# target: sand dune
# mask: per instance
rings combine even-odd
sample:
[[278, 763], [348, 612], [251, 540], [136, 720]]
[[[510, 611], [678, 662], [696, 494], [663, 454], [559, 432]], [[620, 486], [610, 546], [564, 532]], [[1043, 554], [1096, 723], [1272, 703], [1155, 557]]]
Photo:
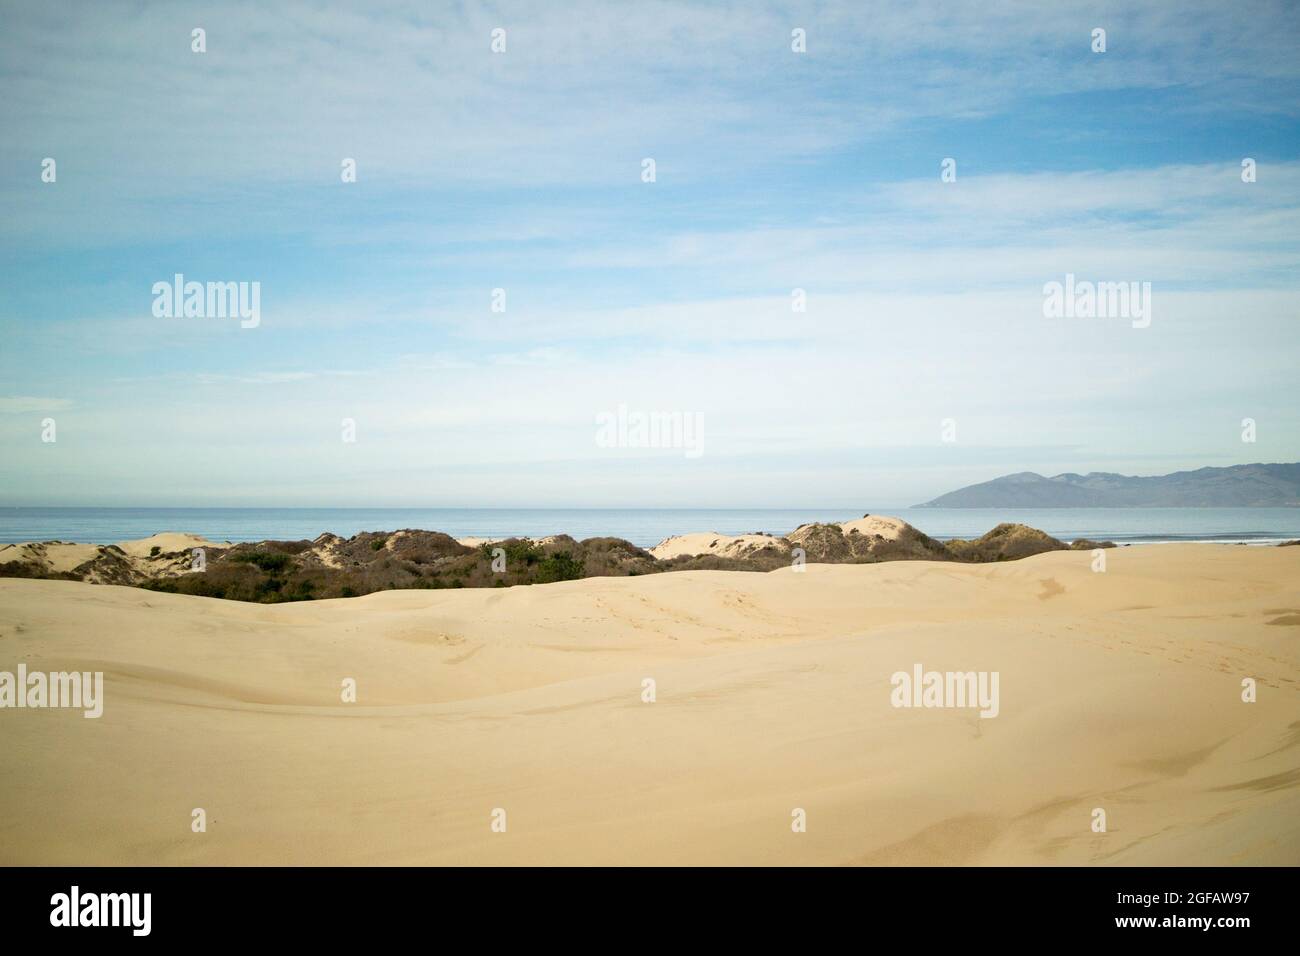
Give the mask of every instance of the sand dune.
[[837, 523], [846, 534], [855, 532], [870, 535], [879, 535], [889, 540], [896, 540], [900, 538], [905, 530], [910, 527], [907, 523], [897, 518], [873, 515], [865, 515], [863, 518]]
[[77, 567], [95, 558], [101, 551], [101, 546], [57, 541], [50, 542], [24, 542], [9, 544], [0, 544], [0, 564], [15, 562], [34, 562], [54, 573], [70, 572]]
[[[768, 574], [700, 571], [500, 589], [383, 592], [356, 599], [265, 606], [63, 581], [0, 580], [0, 668], [103, 670], [106, 702], [98, 721], [71, 711], [0, 710], [0, 864], [641, 863], [828, 864], [1300, 864], [1300, 549], [1187, 545], [1112, 550], [1106, 573], [1092, 573], [1088, 552], [1055, 552], [997, 565], [909, 562], [782, 569]], [[990, 720], [971, 710], [893, 708], [889, 676], [919, 663], [927, 668], [1000, 672], [1000, 714]], [[1240, 701], [1242, 677], [1258, 680], [1258, 703]], [[340, 701], [342, 679], [357, 680], [358, 703]], [[194, 807], [206, 809], [208, 833], [190, 832]], [[1105, 808], [1109, 832], [1093, 833], [1091, 811]], [[491, 832], [493, 808], [507, 810], [507, 832]], [[793, 809], [807, 811], [807, 833], [791, 832]], [[642, 702], [642, 679], [656, 681], [657, 701]]]
[[229, 542], [222, 544], [213, 542], [194, 534], [175, 532], [163, 532], [144, 538], [119, 542], [117, 546], [131, 557], [145, 558], [155, 551], [166, 553], [171, 552], [189, 551], [195, 548], [214, 548], [228, 546]]
[[713, 555], [721, 557], [742, 558], [757, 550], [773, 548], [780, 552], [787, 552], [790, 548], [789, 543], [780, 537], [758, 533], [730, 536], [712, 532], [695, 532], [670, 537], [649, 549], [649, 553], [659, 560], [669, 560], [676, 557], [692, 555]]
[[[27, 564], [44, 574], [55, 575], [79, 572], [91, 568], [82, 578], [93, 583], [124, 583], [124, 579], [133, 579], [159, 573], [183, 573], [190, 568], [190, 552], [196, 548], [214, 549], [228, 547], [229, 543], [217, 543], [189, 533], [165, 532], [143, 538], [121, 541], [113, 545], [100, 545], [53, 541], [0, 544], [0, 565], [15, 563]], [[107, 570], [96, 566], [106, 559]]]
[[[757, 551], [770, 548], [779, 553], [789, 552], [791, 548], [789, 537], [758, 533], [729, 536], [713, 532], [695, 532], [669, 537], [648, 550], [658, 560], [668, 560], [682, 556], [709, 555], [732, 558], [744, 558]], [[916, 531], [901, 519], [883, 516], [867, 515], [860, 519], [831, 523], [828, 527], [839, 528], [845, 535], [855, 533], [870, 536], [878, 536], [887, 541], [898, 541], [907, 530]], [[805, 525], [794, 531], [795, 535], [810, 526]]]

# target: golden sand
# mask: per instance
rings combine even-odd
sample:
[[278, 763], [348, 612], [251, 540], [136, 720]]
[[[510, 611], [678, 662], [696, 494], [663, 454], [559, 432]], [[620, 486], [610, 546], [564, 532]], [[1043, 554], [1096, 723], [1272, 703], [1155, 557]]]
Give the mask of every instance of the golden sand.
[[[92, 721], [73, 710], [0, 710], [0, 864], [499, 864], [503, 863], [938, 864], [1300, 864], [1300, 549], [1168, 544], [1110, 550], [1106, 573], [1093, 573], [1089, 552], [1057, 552], [997, 565], [907, 562], [786, 569], [768, 574], [700, 571], [500, 589], [384, 592], [361, 598], [263, 606], [63, 581], [0, 580], [0, 669], [103, 671], [104, 715]], [[991, 720], [970, 709], [903, 709], [890, 705], [890, 675], [919, 665], [937, 670], [999, 672], [1000, 712]], [[1257, 681], [1258, 701], [1242, 702], [1242, 678]], [[357, 703], [341, 700], [344, 680], [356, 680]], [[191, 831], [195, 808], [206, 811], [207, 832]], [[1094, 809], [1106, 811], [1107, 832], [1093, 832]], [[807, 832], [792, 832], [794, 810], [806, 812]], [[495, 809], [505, 810], [506, 832], [492, 831]]]

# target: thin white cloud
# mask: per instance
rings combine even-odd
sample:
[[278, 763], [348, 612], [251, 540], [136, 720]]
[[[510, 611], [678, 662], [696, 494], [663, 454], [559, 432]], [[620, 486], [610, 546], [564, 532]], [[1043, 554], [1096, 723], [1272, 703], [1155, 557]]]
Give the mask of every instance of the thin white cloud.
[[0, 396], [0, 414], [38, 413], [62, 410], [73, 407], [73, 402], [69, 399], [26, 396]]

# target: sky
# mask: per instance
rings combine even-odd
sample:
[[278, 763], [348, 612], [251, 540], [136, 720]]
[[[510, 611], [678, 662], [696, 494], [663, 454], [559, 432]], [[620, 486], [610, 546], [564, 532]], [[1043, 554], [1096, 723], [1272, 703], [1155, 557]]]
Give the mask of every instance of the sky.
[[[1293, 3], [365, 3], [0, 3], [0, 506], [867, 507], [913, 505], [964, 485], [1019, 471], [1156, 474], [1211, 465], [1300, 460], [1296, 378], [1300, 316], [1300, 8]], [[179, 273], [188, 281], [258, 283], [256, 327], [232, 317], [158, 314], [155, 286]], [[1045, 285], [1077, 281], [1150, 284], [1149, 314], [1045, 316]], [[627, 416], [678, 416], [691, 447], [647, 447], [634, 427], [611, 443], [600, 424]]]

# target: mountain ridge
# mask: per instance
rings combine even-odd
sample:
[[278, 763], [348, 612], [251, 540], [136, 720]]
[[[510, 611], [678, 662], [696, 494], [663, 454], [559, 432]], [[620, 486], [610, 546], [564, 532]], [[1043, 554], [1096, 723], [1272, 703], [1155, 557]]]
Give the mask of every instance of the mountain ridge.
[[1300, 507], [1300, 463], [1253, 463], [1223, 467], [1208, 467], [1156, 476], [1129, 476], [1111, 472], [1063, 473], [1049, 477], [1027, 471], [1014, 473], [952, 491], [915, 507], [978, 508], [1197, 507]]

